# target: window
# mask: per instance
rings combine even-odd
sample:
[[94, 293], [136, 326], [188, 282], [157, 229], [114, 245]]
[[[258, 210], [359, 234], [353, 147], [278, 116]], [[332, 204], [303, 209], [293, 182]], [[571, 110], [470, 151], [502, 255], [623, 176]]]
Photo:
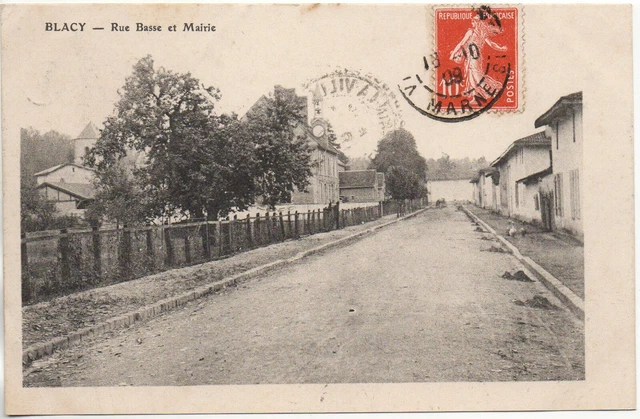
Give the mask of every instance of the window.
[[576, 141], [576, 129], [575, 114], [575, 110], [572, 110], [572, 121], [573, 129], [572, 127], [573, 139], [574, 144]]
[[534, 195], [534, 202], [535, 210], [538, 211], [540, 210], [539, 194], [535, 194], [537, 195]]
[[556, 149], [559, 149], [559, 124], [557, 120], [555, 125], [556, 139]]
[[519, 207], [519, 186], [517, 182], [515, 184], [515, 206], [518, 207]]
[[554, 182], [555, 204], [555, 212], [556, 216], [563, 217], [563, 174], [559, 173], [554, 176]]
[[579, 170], [577, 169], [570, 172], [570, 193], [571, 215], [572, 219], [580, 219], [580, 198], [579, 175]]

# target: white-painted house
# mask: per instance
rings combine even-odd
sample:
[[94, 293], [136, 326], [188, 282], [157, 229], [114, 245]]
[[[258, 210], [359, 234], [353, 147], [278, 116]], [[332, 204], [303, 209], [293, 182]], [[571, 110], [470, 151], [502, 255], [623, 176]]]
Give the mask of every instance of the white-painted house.
[[429, 201], [434, 202], [440, 199], [444, 199], [448, 202], [453, 201], [467, 201], [470, 199], [472, 192], [472, 187], [470, 184], [470, 179], [461, 179], [457, 180], [428, 180], [426, 184], [429, 195]]
[[499, 178], [499, 202], [498, 209], [502, 214], [530, 222], [541, 222], [541, 217], [537, 195], [537, 189], [530, 187], [524, 182], [529, 176], [548, 169], [550, 165], [550, 152], [551, 140], [543, 131], [523, 138], [514, 142], [495, 160], [490, 165], [497, 170]]
[[95, 170], [82, 165], [84, 157], [95, 144], [98, 138], [98, 129], [90, 122], [74, 140], [74, 163], [65, 163], [51, 167], [35, 174], [37, 188], [42, 196], [46, 199], [55, 202], [56, 208], [60, 214], [67, 215], [82, 216], [88, 204], [93, 200], [95, 191], [92, 183], [95, 176]]
[[545, 133], [551, 140], [551, 171], [542, 179], [540, 188], [541, 198], [545, 199], [545, 206], [550, 207], [548, 225], [548, 229], [561, 229], [583, 239], [582, 205], [583, 141], [582, 118], [582, 92], [577, 92], [560, 98], [555, 104], [535, 121], [535, 128], [546, 126]]
[[66, 163], [49, 168], [34, 174], [36, 181], [38, 185], [48, 182], [65, 183], [81, 183], [88, 184], [92, 182], [96, 170], [72, 163]]

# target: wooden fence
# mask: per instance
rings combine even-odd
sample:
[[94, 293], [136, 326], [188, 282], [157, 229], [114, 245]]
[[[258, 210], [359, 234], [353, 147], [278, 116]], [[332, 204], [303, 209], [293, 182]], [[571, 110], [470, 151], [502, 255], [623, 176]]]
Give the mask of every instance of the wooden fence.
[[399, 217], [423, 207], [423, 200], [409, 201], [390, 201], [374, 206], [341, 210], [338, 205], [307, 212], [265, 213], [240, 219], [236, 216], [229, 220], [129, 228], [70, 231], [64, 230], [23, 234], [21, 242], [22, 292], [23, 304], [30, 304], [81, 290], [129, 280], [176, 267], [197, 264], [226, 257], [236, 253], [286, 240], [361, 224], [378, 219], [384, 215], [395, 214]]

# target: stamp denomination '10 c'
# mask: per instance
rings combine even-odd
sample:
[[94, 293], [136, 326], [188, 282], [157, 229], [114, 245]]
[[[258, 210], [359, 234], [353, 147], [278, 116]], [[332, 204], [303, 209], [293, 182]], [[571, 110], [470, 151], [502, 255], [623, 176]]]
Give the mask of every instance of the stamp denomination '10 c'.
[[492, 8], [487, 5], [472, 9], [467, 7], [435, 8], [434, 13], [435, 22], [434, 29], [435, 50], [431, 54], [423, 56], [423, 63], [426, 73], [405, 77], [399, 85], [402, 94], [412, 107], [421, 113], [434, 119], [446, 122], [457, 122], [472, 119], [489, 110], [508, 112], [518, 111], [520, 106], [519, 47], [519, 9], [515, 7]]

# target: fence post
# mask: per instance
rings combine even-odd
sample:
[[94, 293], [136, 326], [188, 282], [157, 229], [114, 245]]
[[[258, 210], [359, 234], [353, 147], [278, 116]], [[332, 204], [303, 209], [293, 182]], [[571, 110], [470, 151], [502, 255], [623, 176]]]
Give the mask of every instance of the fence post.
[[229, 229], [229, 244], [230, 252], [232, 253], [239, 247], [238, 245], [240, 241], [238, 235], [236, 231], [236, 226], [238, 218], [236, 213], [234, 216], [232, 220], [230, 220]]
[[223, 221], [219, 220], [217, 222], [217, 228], [216, 235], [218, 251], [218, 257], [222, 257], [224, 255], [223, 248], [223, 243], [222, 222]]
[[302, 234], [309, 233], [309, 229], [310, 229], [309, 225], [308, 225], [310, 221], [310, 213], [308, 210], [307, 212], [302, 214], [303, 216], [303, 225]]
[[291, 214], [290, 210], [288, 210], [287, 215], [288, 234], [288, 238], [291, 238], [292, 236], [292, 231]]
[[211, 255], [209, 237], [209, 224], [208, 220], [205, 219], [203, 226], [204, 228], [201, 229], [202, 242], [203, 248], [203, 255], [206, 261], [211, 259]]
[[281, 240], [279, 241], [283, 241], [286, 239], [284, 222], [283, 215], [281, 211], [279, 213], [279, 219], [281, 234]]
[[61, 236], [59, 239], [58, 245], [60, 257], [61, 269], [61, 284], [70, 279], [69, 249], [69, 239], [67, 235], [67, 229], [60, 229]]
[[317, 232], [317, 226], [316, 215], [316, 211], [314, 210], [312, 210], [312, 228], [313, 232]]
[[265, 214], [265, 222], [267, 233], [267, 243], [271, 243], [271, 227], [269, 211], [267, 209], [267, 212]]
[[256, 245], [259, 246], [261, 245], [262, 241], [261, 224], [260, 219], [260, 215], [259, 211], [256, 215], [255, 223], [255, 227], [256, 235], [255, 233], [256, 241]]
[[98, 278], [101, 274], [101, 236], [99, 232], [98, 227], [94, 226], [92, 229], [92, 243], [93, 265], [93, 269], [94, 273]]
[[295, 211], [294, 217], [294, 221], [295, 225], [294, 226], [294, 232], [295, 238], [299, 238], [300, 237], [298, 220], [299, 218], [299, 216], [298, 211]]
[[253, 248], [252, 228], [251, 227], [251, 218], [250, 213], [248, 213], [246, 219], [246, 225], [247, 246], [249, 249]]
[[155, 262], [153, 242], [153, 237], [152, 235], [153, 231], [153, 227], [148, 227], [145, 232], [146, 236], [146, 249], [147, 263], [147, 267], [151, 270], [155, 268]]
[[233, 253], [232, 244], [231, 230], [233, 221], [231, 220], [226, 220], [226, 227], [227, 233], [223, 236], [224, 240], [226, 243], [225, 244], [227, 251], [225, 254], [229, 254]]
[[163, 234], [165, 242], [166, 251], [165, 260], [165, 266], [173, 266], [174, 262], [174, 255], [173, 246], [171, 238], [171, 229], [168, 225], [163, 228]]
[[131, 247], [131, 232], [126, 224], [125, 226], [124, 224], [122, 232], [122, 238], [120, 244], [119, 252], [120, 260], [120, 273], [122, 277], [127, 278], [131, 277], [132, 273], [131, 260], [132, 260], [131, 255], [132, 252]]
[[337, 201], [336, 205], [334, 209], [335, 215], [335, 224], [336, 230], [340, 229], [340, 201]]
[[185, 257], [185, 262], [186, 264], [190, 264], [192, 260], [191, 257], [190, 239], [189, 234], [189, 226], [185, 227], [184, 247]]

